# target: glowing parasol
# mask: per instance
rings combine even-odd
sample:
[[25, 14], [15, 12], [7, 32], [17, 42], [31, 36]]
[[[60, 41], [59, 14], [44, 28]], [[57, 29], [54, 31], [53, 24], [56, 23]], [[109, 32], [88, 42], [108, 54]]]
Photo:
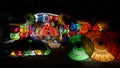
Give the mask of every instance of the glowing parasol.
[[33, 24], [35, 19], [33, 14], [31, 13], [27, 13], [29, 14], [25, 14], [24, 17], [26, 20], [25, 24], [28, 25], [29, 24]]
[[79, 20], [75, 21], [79, 24], [80, 24], [79, 32], [80, 34], [84, 34], [88, 32], [88, 31], [92, 29], [92, 27], [89, 22], [81, 20]]
[[68, 22], [70, 25], [71, 19], [70, 21], [70, 16], [69, 16], [65, 14], [60, 14], [58, 17], [58, 23], [62, 25], [68, 25]]
[[[90, 39], [84, 36], [80, 35], [73, 35], [75, 36], [71, 36], [68, 40], [65, 46], [67, 47], [65, 47], [67, 51], [68, 49], [68, 54], [67, 54], [69, 58], [73, 59], [71, 60], [80, 61], [85, 60], [89, 58], [89, 56], [91, 56], [93, 52], [93, 44]], [[87, 49], [88, 49], [88, 50], [87, 51]]]
[[101, 31], [105, 31], [109, 29], [108, 23], [104, 22], [98, 22], [93, 26], [93, 30]]
[[91, 39], [94, 44], [94, 51], [91, 57], [93, 59], [97, 61], [104, 62], [109, 62], [114, 60], [117, 54], [117, 50], [118, 52], [116, 45], [112, 39], [108, 36], [102, 32], [98, 31], [91, 31], [87, 33], [84, 35]]

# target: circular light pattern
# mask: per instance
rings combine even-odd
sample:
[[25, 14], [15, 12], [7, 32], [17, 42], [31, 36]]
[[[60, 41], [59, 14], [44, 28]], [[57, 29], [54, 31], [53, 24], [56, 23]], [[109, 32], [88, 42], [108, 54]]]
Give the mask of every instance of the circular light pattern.
[[[86, 37], [82, 37], [82, 35], [75, 35], [70, 37], [65, 45], [65, 49], [66, 47], [68, 51], [68, 54], [67, 54], [69, 58], [73, 59], [71, 60], [80, 61], [85, 60], [89, 58], [89, 55], [90, 57], [93, 51], [93, 46], [92, 42], [89, 41], [91, 40]], [[84, 41], [84, 42], [83, 43], [83, 41]], [[89, 50], [86, 50], [87, 49]], [[89, 53], [89, 54], [88, 55], [88, 53]]]
[[101, 31], [105, 31], [109, 29], [109, 27], [107, 23], [105, 22], [98, 22], [93, 26], [93, 30]]
[[54, 27], [50, 26], [43, 26], [40, 30], [39, 35], [42, 36], [50, 36], [55, 37], [53, 36], [58, 36], [58, 32], [56, 31]]
[[120, 60], [120, 42], [119, 44], [120, 40], [120, 32], [116, 31], [106, 31], [106, 33], [105, 31], [106, 35], [110, 36], [115, 42], [117, 45], [118, 51], [118, 55], [116, 59], [119, 60]]
[[33, 14], [31, 13], [27, 13], [29, 14], [24, 15], [24, 17], [26, 20], [25, 24], [29, 25], [27, 24], [33, 24], [35, 19]]
[[89, 22], [85, 21], [77, 20], [79, 21], [75, 21], [79, 24], [80, 24], [79, 34], [80, 32], [80, 34], [84, 34], [88, 32], [88, 31], [92, 29], [92, 27]]
[[20, 33], [19, 32], [17, 33], [10, 33], [10, 38], [13, 40], [19, 40], [20, 38]]
[[104, 62], [109, 62], [114, 60], [117, 55], [117, 50], [118, 52], [116, 45], [112, 39], [108, 36], [103, 33], [104, 32], [96, 31], [91, 31], [85, 34], [85, 36], [86, 36], [91, 39], [91, 40], [94, 44], [94, 51], [91, 57], [93, 59], [97, 61]]
[[35, 22], [40, 22], [47, 23], [49, 21], [49, 17], [47, 13], [37, 13], [33, 15], [35, 16]]

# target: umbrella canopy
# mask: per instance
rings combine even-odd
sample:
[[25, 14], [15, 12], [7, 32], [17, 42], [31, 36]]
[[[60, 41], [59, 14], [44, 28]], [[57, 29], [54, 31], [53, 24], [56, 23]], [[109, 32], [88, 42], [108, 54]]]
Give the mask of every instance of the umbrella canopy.
[[110, 29], [108, 23], [104, 22], [97, 22], [95, 25], [94, 23], [93, 30], [101, 31], [105, 31], [109, 29]]
[[109, 62], [114, 60], [117, 55], [117, 51], [118, 51], [117, 47], [115, 43], [112, 39], [113, 38], [111, 38], [104, 33], [99, 31], [91, 31], [89, 32], [84, 35], [91, 39], [94, 44], [94, 51], [91, 57], [93, 59], [97, 61], [104, 62]]
[[90, 23], [86, 21], [80, 20], [75, 21], [79, 24], [80, 24], [79, 33], [83, 35], [84, 34], [88, 32], [88, 31], [92, 29], [92, 27]]
[[24, 17], [26, 20], [25, 24], [28, 25], [29, 24], [33, 24], [35, 22], [35, 18], [33, 14], [31, 13], [27, 13], [29, 14], [25, 14]]
[[66, 47], [66, 49], [68, 53], [67, 54], [69, 58], [75, 61], [80, 61], [85, 60], [89, 58], [89, 56], [91, 56], [93, 52], [93, 44], [90, 39], [84, 36], [80, 35], [73, 35], [75, 36], [71, 36], [67, 41], [65, 45]]

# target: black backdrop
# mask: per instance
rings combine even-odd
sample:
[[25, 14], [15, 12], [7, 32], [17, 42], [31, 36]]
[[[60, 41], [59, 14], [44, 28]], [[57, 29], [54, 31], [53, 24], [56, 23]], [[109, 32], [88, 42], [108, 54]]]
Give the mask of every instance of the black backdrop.
[[[69, 15], [74, 19], [87, 19], [100, 18], [107, 19], [112, 21], [112, 27], [115, 27], [117, 30], [119, 26], [118, 27], [119, 19], [119, 11], [120, 7], [119, 6], [119, 2], [118, 2], [114, 0], [14, 0], [16, 1], [10, 0], [4, 0], [0, 2], [0, 10], [2, 11], [6, 11], [11, 13], [15, 16], [20, 16], [26, 13], [30, 12], [34, 13], [43, 12], [49, 12], [57, 14], [64, 13]], [[0, 15], [2, 14], [4, 13], [0, 13]]]

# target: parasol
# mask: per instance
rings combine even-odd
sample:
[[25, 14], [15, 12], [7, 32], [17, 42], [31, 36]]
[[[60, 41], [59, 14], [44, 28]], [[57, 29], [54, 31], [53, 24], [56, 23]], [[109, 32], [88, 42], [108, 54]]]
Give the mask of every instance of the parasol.
[[94, 51], [91, 57], [93, 59], [97, 61], [104, 62], [109, 62], [114, 60], [117, 54], [117, 50], [118, 52], [115, 42], [111, 39], [113, 38], [111, 38], [104, 33], [99, 31], [91, 31], [87, 33], [84, 35], [91, 39], [94, 44]]
[[79, 35], [75, 35], [70, 37], [65, 45], [65, 49], [69, 58], [76, 61], [80, 61], [85, 60], [89, 58], [89, 56], [91, 56], [93, 52], [93, 44], [90, 39], [85, 36]]

